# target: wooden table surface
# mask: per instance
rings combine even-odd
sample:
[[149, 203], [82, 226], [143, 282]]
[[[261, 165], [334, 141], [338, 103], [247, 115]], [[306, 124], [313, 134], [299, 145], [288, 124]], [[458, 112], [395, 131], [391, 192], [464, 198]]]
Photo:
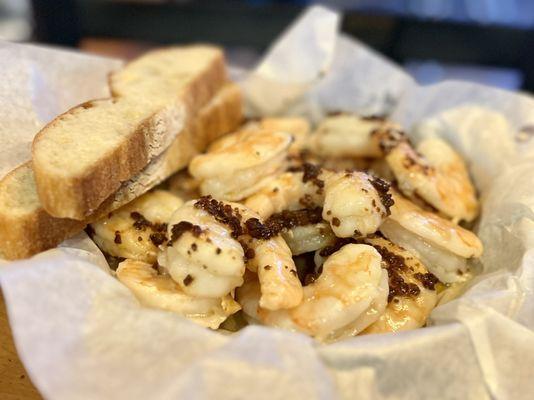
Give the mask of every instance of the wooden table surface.
[[5, 400], [25, 400], [42, 399], [30, 380], [25, 370], [18, 357], [13, 341], [9, 325], [3, 296], [0, 290], [0, 399]]

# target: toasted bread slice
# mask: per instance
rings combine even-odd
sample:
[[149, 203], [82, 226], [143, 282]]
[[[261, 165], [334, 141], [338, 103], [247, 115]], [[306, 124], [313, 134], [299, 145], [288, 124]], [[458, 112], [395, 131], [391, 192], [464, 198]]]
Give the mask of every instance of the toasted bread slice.
[[115, 209], [131, 201], [166, 179], [179, 170], [186, 167], [194, 156], [206, 149], [207, 145], [224, 134], [235, 130], [240, 124], [243, 118], [241, 91], [236, 84], [226, 84], [218, 93], [207, 106], [201, 109], [197, 115], [175, 139], [166, 151], [154, 159], [139, 173], [131, 179], [123, 183], [117, 192], [112, 195], [113, 200], [104, 209], [100, 215], [106, 215], [109, 208]]
[[124, 183], [117, 192], [104, 201], [94, 214], [82, 221], [71, 219], [53, 217], [45, 211], [38, 197], [31, 162], [24, 164], [17, 168], [0, 180], [0, 252], [6, 259], [17, 259], [24, 258], [53, 247], [83, 229], [86, 224], [94, 221], [125, 204], [149, 190], [174, 173], [186, 166], [194, 155], [205, 149], [208, 143], [238, 127], [242, 120], [241, 94], [237, 85], [227, 84], [197, 115], [186, 128], [181, 131], [167, 150], [148, 165], [133, 179]]
[[227, 80], [223, 53], [219, 48], [207, 46], [190, 46], [154, 51], [129, 64], [110, 77], [110, 88], [114, 98], [92, 101], [78, 106], [59, 116], [42, 129], [35, 137], [32, 148], [33, 166], [38, 195], [45, 210], [55, 217], [83, 220], [98, 208], [100, 204], [118, 189], [123, 181], [130, 179], [170, 145], [178, 132], [182, 131], [189, 117], [194, 114], [214, 96]]
[[63, 219], [52, 217], [42, 209], [37, 193], [31, 162], [27, 162], [6, 175], [0, 182], [0, 252], [8, 259], [17, 259], [26, 257], [55, 246], [61, 242], [57, 238], [66, 238], [80, 231], [85, 226], [85, 222], [69, 219]]

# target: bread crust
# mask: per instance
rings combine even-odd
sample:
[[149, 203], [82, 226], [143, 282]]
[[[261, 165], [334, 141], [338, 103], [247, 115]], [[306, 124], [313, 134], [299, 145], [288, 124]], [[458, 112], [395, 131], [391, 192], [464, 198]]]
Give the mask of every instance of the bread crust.
[[[42, 204], [38, 203], [29, 211], [23, 214], [14, 214], [2, 201], [2, 193], [7, 193], [8, 186], [16, 184], [17, 175], [23, 173], [30, 174], [33, 180], [32, 163], [28, 162], [18, 167], [5, 176], [0, 182], [0, 255], [10, 260], [25, 258], [56, 246], [66, 239], [78, 233], [88, 224], [97, 220], [139, 196], [187, 165], [195, 154], [204, 150], [211, 141], [237, 128], [242, 123], [242, 104], [241, 93], [237, 85], [227, 84], [215, 97], [192, 118], [187, 127], [180, 132], [166, 151], [160, 155], [160, 164], [148, 171], [149, 165], [130, 181], [126, 182], [114, 193], [104, 200], [94, 213], [82, 221], [73, 219], [53, 217], [43, 209]], [[142, 188], [135, 188], [143, 174], [157, 175], [148, 183], [144, 182]]]
[[95, 105], [94, 101], [73, 108], [47, 124], [35, 137], [32, 148], [34, 173], [40, 199], [43, 206], [48, 213], [59, 218], [67, 218], [83, 220], [97, 209], [99, 205], [119, 188], [122, 182], [129, 179], [141, 170], [149, 163], [152, 144], [150, 138], [157, 136], [157, 130], [168, 121], [182, 120], [183, 125], [188, 115], [194, 115], [199, 108], [206, 104], [223, 85], [227, 79], [223, 53], [219, 49], [205, 70], [200, 72], [186, 84], [174, 104], [156, 112], [140, 123], [138, 127], [123, 138], [122, 142], [114, 148], [104, 152], [99, 161], [78, 175], [64, 176], [50, 171], [46, 157], [39, 157], [39, 144], [55, 126], [62, 117], [79, 109]]
[[[60, 242], [57, 238], [66, 238], [71, 236], [82, 230], [85, 226], [85, 222], [69, 219], [61, 219], [50, 216], [41, 206], [26, 213], [18, 213], [13, 215], [7, 207], [0, 201], [0, 250], [3, 256], [9, 260], [25, 258], [44, 250], [50, 248], [57, 246]], [[22, 174], [30, 174], [33, 176], [31, 161], [21, 165], [6, 175], [0, 182], [0, 193], [5, 193], [10, 185], [16, 185], [17, 178]]]

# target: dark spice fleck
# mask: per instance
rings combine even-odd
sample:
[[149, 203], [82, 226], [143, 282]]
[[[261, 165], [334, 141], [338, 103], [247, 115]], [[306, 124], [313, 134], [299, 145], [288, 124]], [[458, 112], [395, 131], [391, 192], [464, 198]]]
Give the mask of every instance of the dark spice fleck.
[[375, 129], [371, 133], [371, 137], [375, 137], [378, 138], [379, 146], [384, 154], [388, 154], [389, 153], [402, 142], [409, 142], [404, 132], [398, 128], [386, 125]]
[[154, 245], [157, 246], [161, 245], [162, 244], [167, 241], [167, 237], [164, 233], [160, 232], [156, 232], [149, 235], [149, 238]]
[[247, 233], [254, 238], [266, 240], [277, 235], [284, 230], [293, 228], [299, 226], [314, 224], [318, 223], [322, 221], [322, 210], [319, 206], [315, 208], [291, 211], [287, 210], [274, 214], [263, 223], [256, 218], [250, 218], [245, 223]]
[[264, 268], [266, 270], [270, 270], [272, 267], [269, 265], [265, 265]]
[[249, 235], [257, 239], [263, 239], [265, 240], [275, 236], [269, 227], [261, 222], [258, 218], [251, 218], [245, 221], [245, 226]]
[[422, 283], [423, 287], [430, 290], [435, 290], [435, 286], [439, 281], [439, 280], [436, 276], [429, 272], [427, 273], [418, 273], [414, 274], [414, 277]]
[[215, 218], [219, 222], [229, 226], [232, 232], [231, 234], [233, 238], [236, 238], [243, 234], [243, 229], [241, 225], [241, 216], [237, 210], [237, 212], [229, 205], [225, 204], [222, 202], [214, 199], [210, 196], [203, 196], [193, 205], [197, 208], [203, 209]]
[[254, 249], [250, 248], [247, 243], [243, 240], [240, 240], [239, 243], [240, 243], [242, 248], [243, 248], [245, 262], [254, 258], [255, 257], [255, 253]]
[[315, 205], [312, 197], [310, 194], [306, 194], [301, 198], [299, 200], [299, 205], [300, 203], [303, 207], [308, 209], [311, 208], [315, 207]]
[[198, 247], [196, 243], [192, 243], [191, 245], [191, 249], [194, 251], [197, 251]]
[[391, 194], [389, 193], [390, 185], [389, 183], [377, 177], [370, 180], [370, 182], [375, 189], [377, 191], [382, 203], [386, 210], [387, 215], [390, 215], [390, 207], [394, 205], [394, 202]]
[[185, 278], [184, 277], [183, 283], [185, 286], [189, 286], [194, 280], [194, 277], [188, 274]]
[[202, 232], [202, 230], [199, 225], [195, 225], [187, 221], [180, 221], [179, 223], [172, 226], [171, 231], [171, 243], [176, 241], [181, 237], [184, 232], [190, 231], [195, 237], [199, 237]]
[[217, 248], [216, 250], [216, 254], [221, 254], [222, 251], [221, 248]]
[[165, 223], [153, 223], [152, 226], [151, 226], [154, 231], [159, 232], [166, 232], [167, 230], [168, 225]]
[[332, 220], [332, 224], [337, 227], [339, 227], [341, 222], [340, 222], [339, 218], [335, 217]]
[[309, 163], [304, 163], [302, 167], [303, 167], [303, 172], [304, 172], [302, 180], [305, 183], [309, 181], [310, 181], [314, 184], [321, 190], [324, 186], [324, 181], [318, 178], [321, 173], [321, 168], [313, 164]]
[[130, 216], [134, 221], [133, 225], [135, 229], [144, 231], [147, 228], [152, 226], [152, 223], [146, 219], [143, 215], [138, 212], [135, 211], [130, 213]]
[[120, 231], [115, 231], [114, 242], [114, 243], [118, 244], [122, 244], [122, 240], [121, 236]]
[[138, 236], [137, 240], [140, 242], [144, 239], [140, 236]]
[[390, 251], [386, 248], [378, 245], [372, 245], [380, 254], [388, 272], [389, 282], [389, 289], [388, 302], [391, 302], [396, 296], [405, 297], [411, 297], [419, 295], [420, 291], [419, 287], [414, 283], [407, 283], [402, 276], [401, 273], [407, 269], [404, 257]]

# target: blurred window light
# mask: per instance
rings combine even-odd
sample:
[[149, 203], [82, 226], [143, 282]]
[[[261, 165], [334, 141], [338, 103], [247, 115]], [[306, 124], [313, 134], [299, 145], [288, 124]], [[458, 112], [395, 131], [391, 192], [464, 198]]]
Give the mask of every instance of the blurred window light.
[[367, 11], [426, 19], [445, 20], [466, 23], [493, 24], [526, 28], [534, 26], [534, 0], [529, 0], [325, 0], [321, 1], [309, 1], [316, 3], [321, 3], [346, 10]]
[[17, 41], [22, 41], [29, 40], [32, 33], [30, 0], [0, 0], [0, 40]]
[[408, 6], [409, 12], [425, 18], [433, 18], [446, 19], [450, 18], [454, 16], [454, 1], [443, 1], [421, 0], [410, 0]]
[[501, 23], [506, 24], [514, 23], [518, 18], [518, 2], [514, 0], [503, 1], [501, 0], [478, 0], [465, 3], [467, 15], [473, 20], [489, 24]]
[[410, 60], [404, 64], [406, 69], [414, 78], [419, 84], [426, 85], [436, 83], [446, 80], [461, 80], [473, 82], [510, 90], [516, 90], [521, 88], [524, 78], [522, 73], [518, 70], [510, 68], [492, 67], [488, 66], [440, 63], [430, 60]]

